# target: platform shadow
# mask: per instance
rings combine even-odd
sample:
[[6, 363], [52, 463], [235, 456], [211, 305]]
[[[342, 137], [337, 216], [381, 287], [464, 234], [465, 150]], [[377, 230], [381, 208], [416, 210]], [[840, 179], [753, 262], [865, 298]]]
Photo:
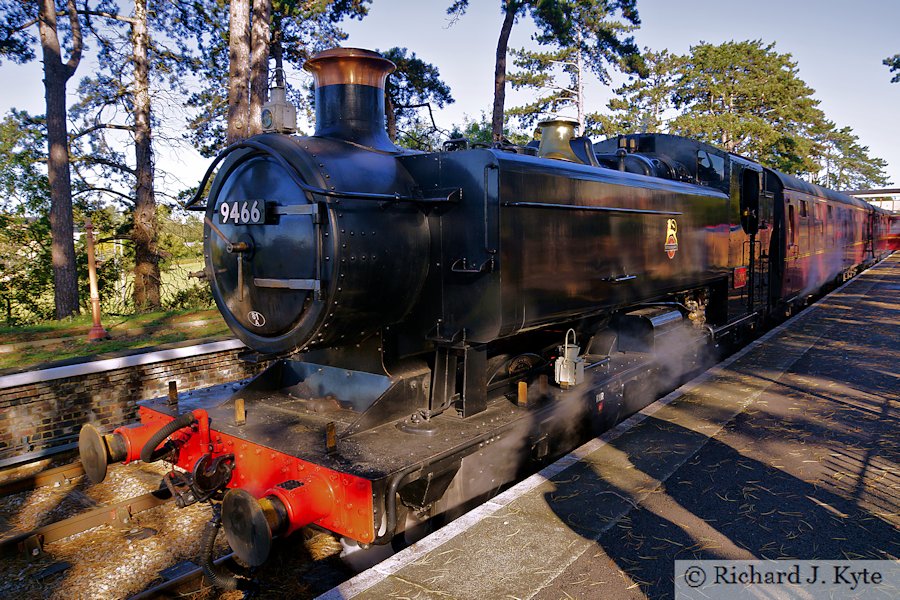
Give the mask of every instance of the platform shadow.
[[[566, 570], [566, 579], [581, 582], [581, 586], [563, 589], [573, 597], [628, 597], [673, 598], [674, 560], [682, 559], [891, 559], [900, 555], [897, 525], [878, 509], [857, 500], [853, 486], [827, 488], [813, 477], [800, 479], [793, 474], [804, 459], [802, 455], [771, 465], [725, 441], [649, 416], [643, 423], [551, 480], [556, 488], [543, 497], [558, 517], [577, 534], [596, 543], [594, 550], [588, 549]], [[723, 440], [742, 439], [738, 434], [763, 426], [756, 417], [743, 412], [724, 433]], [[858, 440], [877, 448], [879, 439], [868, 438]], [[666, 447], [645, 443], [668, 439]], [[551, 589], [556, 593], [565, 583], [557, 581]], [[554, 597], [543, 593], [536, 597]]]

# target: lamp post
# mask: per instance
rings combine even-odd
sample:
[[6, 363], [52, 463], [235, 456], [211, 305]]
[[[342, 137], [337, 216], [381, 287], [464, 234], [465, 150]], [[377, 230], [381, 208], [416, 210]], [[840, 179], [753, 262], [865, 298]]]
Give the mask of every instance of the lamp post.
[[88, 341], [97, 341], [110, 338], [109, 333], [105, 330], [101, 324], [100, 315], [100, 305], [94, 248], [92, 224], [90, 218], [85, 219], [86, 235], [86, 247], [88, 258], [88, 263], [91, 305], [92, 311], [93, 324], [88, 334]]

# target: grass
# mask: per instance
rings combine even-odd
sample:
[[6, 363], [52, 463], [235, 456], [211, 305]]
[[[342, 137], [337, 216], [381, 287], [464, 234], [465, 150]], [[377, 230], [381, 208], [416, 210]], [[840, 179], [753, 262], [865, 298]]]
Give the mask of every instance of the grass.
[[[102, 323], [112, 339], [93, 342], [87, 342], [87, 334], [92, 325], [92, 318], [89, 310], [77, 316], [57, 321], [49, 321], [23, 326], [0, 326], [0, 346], [6, 346], [6, 352], [0, 351], [0, 370], [28, 368], [47, 363], [80, 358], [94, 359], [125, 351], [137, 350], [192, 340], [232, 337], [219, 312], [214, 309], [169, 310], [138, 314], [114, 314], [130, 310], [120, 297], [101, 298], [103, 307]], [[161, 298], [164, 305], [169, 304], [178, 292], [199, 285], [207, 285], [187, 277], [189, 272], [201, 270], [203, 266], [202, 258], [187, 258], [170, 265], [161, 275]], [[125, 273], [118, 293], [130, 300], [131, 288], [131, 273]]]
[[[160, 274], [160, 293], [162, 305], [170, 305], [174, 297], [181, 291], [196, 286], [208, 286], [208, 284], [188, 277], [188, 273], [200, 271], [204, 268], [203, 258], [184, 258], [169, 264]], [[108, 291], [100, 298], [105, 312], [128, 312], [133, 291], [133, 275], [132, 271], [125, 271], [119, 280], [114, 293]]]
[[[173, 310], [118, 316], [102, 315], [102, 324], [113, 335], [119, 331], [160, 327], [173, 327], [181, 323], [200, 320], [222, 320], [216, 309], [194, 310]], [[33, 341], [51, 338], [86, 335], [92, 324], [91, 313], [86, 313], [58, 321], [48, 321], [33, 325], [21, 326], [0, 326], [0, 345]]]
[[[111, 317], [105, 316], [102, 321], [112, 339], [94, 342], [87, 341], [86, 336], [91, 326], [91, 315], [82, 315], [69, 319], [16, 328], [0, 327], [0, 345], [19, 344], [23, 346], [10, 352], [0, 353], [0, 369], [25, 368], [49, 362], [85, 357], [95, 357], [111, 353], [153, 347], [187, 340], [230, 337], [229, 331], [217, 310], [198, 310], [164, 311], [127, 316]], [[185, 325], [196, 320], [204, 323], [192, 326]]]

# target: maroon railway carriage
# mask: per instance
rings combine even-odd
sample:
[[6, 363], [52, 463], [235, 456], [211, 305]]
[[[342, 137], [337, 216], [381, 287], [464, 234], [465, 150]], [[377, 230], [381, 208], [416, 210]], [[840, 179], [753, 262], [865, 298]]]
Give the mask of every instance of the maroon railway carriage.
[[774, 198], [779, 227], [777, 234], [773, 239], [771, 264], [781, 266], [773, 280], [774, 295], [782, 306], [788, 307], [805, 304], [810, 297], [828, 285], [846, 280], [873, 262], [883, 257], [892, 250], [889, 238], [890, 214], [865, 202], [770, 169], [766, 169], [766, 189]]

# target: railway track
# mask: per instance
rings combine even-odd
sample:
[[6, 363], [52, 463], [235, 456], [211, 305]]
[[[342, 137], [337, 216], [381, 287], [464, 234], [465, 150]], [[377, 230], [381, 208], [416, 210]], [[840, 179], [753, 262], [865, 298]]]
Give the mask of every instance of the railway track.
[[[174, 592], [183, 595], [200, 591], [202, 587], [203, 573], [202, 568], [198, 566], [191, 566], [176, 574], [172, 577], [149, 587], [143, 591], [128, 598], [128, 600], [149, 600], [167, 597], [174, 597]], [[229, 553], [213, 561], [215, 565], [220, 565], [233, 558], [233, 553]], [[190, 565], [194, 563], [185, 563]]]
[[62, 485], [76, 478], [84, 475], [84, 470], [80, 462], [76, 462], [44, 470], [37, 473], [6, 482], [0, 484], [0, 497], [4, 497], [12, 494], [35, 489], [41, 487]]
[[142, 495], [92, 509], [68, 518], [45, 525], [32, 530], [0, 539], [0, 556], [18, 553], [24, 553], [36, 556], [42, 552], [45, 545], [105, 524], [128, 530], [131, 526], [131, 519], [134, 514], [156, 507], [168, 502], [171, 498], [159, 492], [151, 492]]
[[[125, 537], [133, 539], [154, 531], [135, 526], [133, 515], [164, 505], [172, 500], [167, 490], [159, 490], [131, 497], [121, 501], [100, 505], [27, 531], [0, 535], [0, 561], [20, 557], [31, 562], [44, 554], [46, 545], [59, 541], [103, 525], [108, 525], [122, 532]], [[165, 597], [174, 593], [181, 595], [200, 592], [210, 584], [203, 582], [203, 570], [193, 562], [182, 562], [160, 572], [161, 581], [151, 582], [151, 586], [133, 597], [137, 599]], [[76, 461], [69, 464], [50, 468], [0, 484], [0, 498], [48, 487], [59, 487], [71, 483], [86, 474], [80, 462]], [[70, 562], [56, 560], [45, 571], [49, 573], [58, 567], [60, 571], [71, 567]], [[230, 559], [232, 555], [228, 554], [216, 560], [217, 565]]]

